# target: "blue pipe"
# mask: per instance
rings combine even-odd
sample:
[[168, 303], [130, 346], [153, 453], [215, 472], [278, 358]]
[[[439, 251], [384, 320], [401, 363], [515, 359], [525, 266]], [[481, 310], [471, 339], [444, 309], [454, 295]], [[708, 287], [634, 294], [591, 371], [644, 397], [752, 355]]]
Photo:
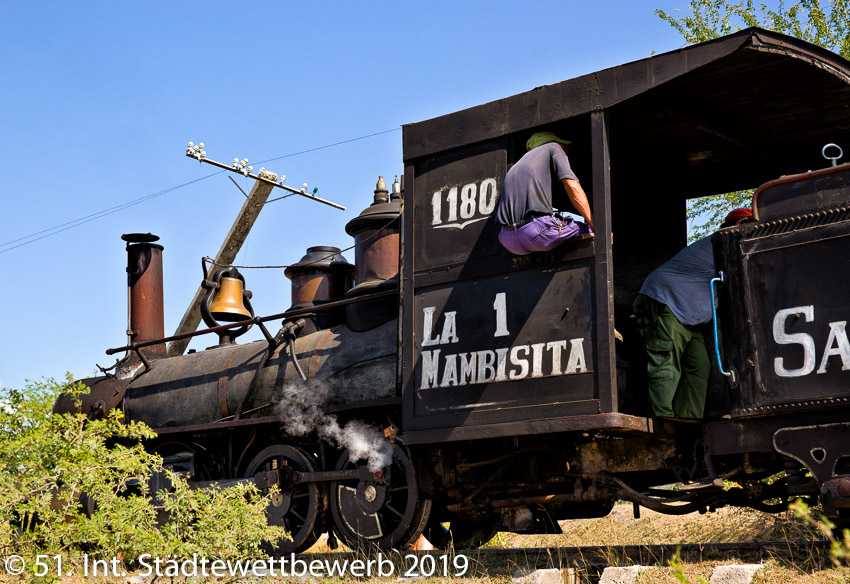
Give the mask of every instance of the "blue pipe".
[[710, 280], [710, 288], [712, 311], [713, 330], [714, 336], [715, 356], [720, 373], [729, 378], [731, 384], [734, 385], [737, 383], [737, 377], [733, 368], [727, 371], [723, 368], [720, 352], [719, 343], [717, 317], [717, 309], [715, 295], [715, 282], [723, 283], [725, 279], [723, 271], [720, 271], [718, 276]]

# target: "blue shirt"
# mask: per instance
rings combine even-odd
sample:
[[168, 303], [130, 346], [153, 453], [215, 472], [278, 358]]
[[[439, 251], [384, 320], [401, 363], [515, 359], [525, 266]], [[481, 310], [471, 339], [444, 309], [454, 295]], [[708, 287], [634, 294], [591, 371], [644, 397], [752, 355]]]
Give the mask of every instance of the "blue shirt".
[[644, 282], [639, 292], [668, 306], [679, 321], [686, 325], [696, 325], [711, 321], [712, 313], [710, 290], [710, 280], [716, 276], [711, 235], [697, 241], [680, 251], [671, 259], [651, 272]]

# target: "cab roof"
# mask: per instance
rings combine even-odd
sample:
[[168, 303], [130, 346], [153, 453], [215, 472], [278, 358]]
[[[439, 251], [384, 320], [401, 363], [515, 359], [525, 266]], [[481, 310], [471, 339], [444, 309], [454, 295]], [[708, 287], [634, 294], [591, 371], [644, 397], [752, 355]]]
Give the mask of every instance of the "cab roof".
[[829, 141], [850, 148], [850, 63], [834, 53], [801, 40], [758, 28], [749, 28], [731, 35], [603, 70], [429, 120], [402, 126], [405, 164], [427, 156], [501, 136], [514, 136], [519, 140], [544, 127], [550, 129], [570, 128], [595, 111], [607, 112], [612, 184], [615, 190], [637, 179], [650, 180], [655, 194], [675, 193], [679, 197], [689, 198], [753, 187], [782, 175], [826, 166], [820, 150]]

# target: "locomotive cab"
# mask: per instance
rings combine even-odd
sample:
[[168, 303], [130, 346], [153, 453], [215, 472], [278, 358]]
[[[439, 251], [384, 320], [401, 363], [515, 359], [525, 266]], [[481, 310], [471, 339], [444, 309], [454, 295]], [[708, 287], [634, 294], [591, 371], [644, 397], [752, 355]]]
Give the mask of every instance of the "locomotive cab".
[[[658, 424], [647, 418], [641, 338], [630, 316], [632, 304], [646, 276], [687, 244], [686, 203], [689, 199], [754, 187], [780, 176], [823, 166], [820, 147], [847, 134], [847, 122], [839, 103], [847, 103], [846, 64], [830, 52], [765, 31], [751, 28], [735, 35], [628, 64], [404, 127], [406, 198], [404, 225], [402, 348], [401, 362], [405, 436], [414, 443], [530, 433], [596, 425], [653, 432]], [[492, 215], [507, 170], [523, 155], [526, 138], [545, 129], [572, 141], [569, 160], [591, 201], [596, 237], [570, 240], [550, 252], [513, 256], [500, 245]], [[729, 414], [731, 387], [715, 372], [709, 416]], [[776, 80], [790, 70], [800, 81], [791, 89]], [[811, 58], [823, 59], [830, 66], [812, 67]]]
[[[600, 501], [613, 494], [593, 490], [607, 481], [621, 481], [615, 495], [669, 513], [683, 512], [637, 493], [665, 481], [694, 484], [693, 509], [718, 504], [720, 479], [734, 477], [747, 485], [784, 469], [790, 477], [786, 492], [818, 492], [798, 478], [817, 460], [800, 461], [772, 444], [773, 435], [789, 421], [736, 422], [744, 390], [714, 367], [704, 424], [647, 417], [644, 345], [631, 316], [633, 302], [646, 276], [687, 244], [686, 203], [690, 199], [754, 188], [778, 177], [823, 167], [821, 146], [850, 137], [846, 106], [850, 94], [848, 62], [823, 49], [768, 31], [751, 28], [733, 35], [403, 127], [406, 189], [403, 225], [401, 376], [404, 444], [426, 447], [473, 440], [483, 452], [489, 444], [552, 448], [551, 454], [569, 469], [567, 476], [582, 476], [583, 501]], [[596, 236], [569, 240], [552, 251], [516, 257], [501, 247], [492, 215], [508, 169], [522, 156], [526, 139], [543, 130], [572, 141], [570, 164], [590, 197]], [[739, 265], [726, 273], [739, 282], [720, 289], [722, 354], [746, 362], [761, 355], [741, 352], [738, 342], [748, 321], [733, 316], [732, 286], [749, 287], [751, 277]], [[732, 260], [731, 247], [719, 234], [712, 240], [719, 269]], [[757, 501], [737, 492], [724, 499], [763, 508], [766, 489]], [[519, 476], [539, 476], [531, 462], [513, 468]], [[833, 342], [834, 363], [842, 363], [842, 347]], [[449, 511], [470, 510], [448, 503]], [[549, 511], [567, 517], [574, 510]]]

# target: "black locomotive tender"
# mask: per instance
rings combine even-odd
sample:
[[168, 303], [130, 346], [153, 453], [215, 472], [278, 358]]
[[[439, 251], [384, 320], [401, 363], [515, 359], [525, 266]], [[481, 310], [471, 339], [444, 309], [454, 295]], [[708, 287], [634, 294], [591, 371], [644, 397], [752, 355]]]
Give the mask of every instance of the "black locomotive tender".
[[[480, 545], [498, 529], [525, 533], [558, 532], [559, 519], [605, 516], [619, 499], [672, 515], [733, 505], [780, 512], [792, 497], [819, 498], [830, 516], [850, 519], [850, 305], [844, 299], [850, 271], [850, 168], [828, 165], [821, 156], [824, 143], [850, 144], [850, 64], [830, 51], [772, 32], [751, 28], [719, 39], [616, 67], [404, 127], [404, 193], [376, 191], [375, 203], [346, 226], [358, 244], [354, 267], [333, 248], [316, 247], [287, 271], [294, 293], [280, 332], [264, 341], [236, 345], [228, 328], [219, 347], [165, 359], [161, 305], [161, 246], [129, 236], [132, 329], [134, 347], [115, 375], [86, 380], [91, 389], [82, 406], [93, 416], [120, 407], [128, 420], [142, 420], [159, 432], [150, 447], [201, 485], [246, 480], [281, 487], [268, 510], [269, 521], [288, 526], [293, 539], [278, 551], [304, 550], [325, 530], [354, 546], [403, 547], [424, 532], [439, 545], [448, 544], [447, 521], [456, 547]], [[646, 275], [686, 244], [685, 200], [762, 185], [753, 200], [757, 222], [721, 231], [713, 237], [718, 272], [725, 274], [718, 286], [721, 368], [713, 372], [705, 421], [646, 418], [643, 348], [629, 308]], [[547, 252], [518, 258], [501, 249], [492, 215], [506, 171], [523, 153], [527, 137], [543, 128], [574, 140], [570, 160], [590, 195], [597, 233]], [[297, 435], [292, 405], [323, 401], [305, 414], [371, 424], [392, 461], [378, 470], [329, 444], [314, 432]], [[224, 283], [242, 279], [234, 270], [217, 274], [204, 306], [210, 325], [227, 313]], [[659, 487], [682, 482], [678, 491]]]

